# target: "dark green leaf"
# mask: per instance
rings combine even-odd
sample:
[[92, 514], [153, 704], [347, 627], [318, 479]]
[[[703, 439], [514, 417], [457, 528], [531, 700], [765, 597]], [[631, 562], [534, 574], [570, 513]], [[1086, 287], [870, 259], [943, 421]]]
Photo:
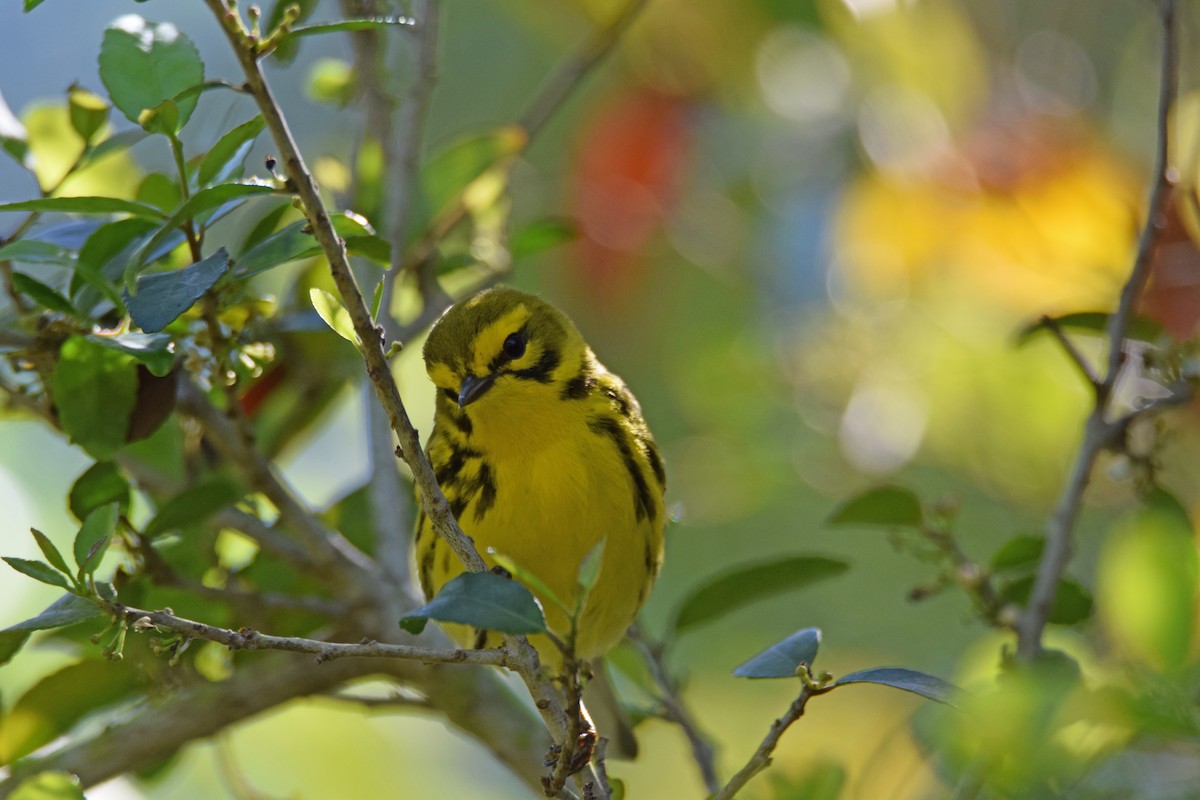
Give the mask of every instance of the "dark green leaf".
[[[1079, 312], [1055, 318], [1043, 318], [1030, 323], [1020, 330], [1017, 335], [1017, 345], [1024, 345], [1036, 334], [1047, 329], [1046, 319], [1051, 319], [1061, 330], [1094, 335], [1106, 335], [1110, 314], [1103, 312]], [[1157, 341], [1162, 334], [1162, 328], [1160, 324], [1148, 318], [1132, 315], [1129, 321], [1126, 338], [1133, 340], [1152, 342]]]
[[518, 153], [526, 143], [526, 133], [516, 126], [505, 126], [487, 133], [468, 137], [457, 141], [434, 156], [421, 172], [421, 184], [425, 206], [431, 217], [436, 215], [472, 182], [501, 161]]
[[836, 682], [836, 686], [858, 683], [870, 683], [888, 686], [917, 694], [926, 698], [954, 706], [956, 697], [961, 694], [961, 690], [954, 685], [935, 676], [911, 669], [891, 667], [881, 667], [858, 671], [840, 677]]
[[105, 660], [88, 660], [73, 664], [43, 679], [20, 698], [6, 715], [0, 739], [0, 763], [9, 763], [60, 737], [85, 716], [126, 696], [137, 687], [137, 671], [124, 664]]
[[296, 38], [320, 34], [377, 29], [396, 26], [411, 27], [415, 24], [411, 17], [395, 16], [382, 16], [369, 18], [351, 19], [307, 25], [300, 25], [293, 27], [287, 38]]
[[167, 532], [204, 521], [214, 513], [241, 500], [246, 492], [241, 485], [229, 478], [218, 475], [181, 492], [162, 506], [146, 526], [143, 533], [149, 539]]
[[98, 131], [106, 123], [110, 106], [103, 98], [74, 84], [68, 90], [69, 115], [72, 126], [76, 132], [85, 143], [90, 142]]
[[[1085, 621], [1091, 616], [1093, 605], [1092, 595], [1088, 590], [1076, 581], [1064, 578], [1058, 584], [1053, 604], [1047, 620], [1053, 624], [1072, 625]], [[1001, 588], [1000, 600], [1005, 603], [1011, 603], [1024, 607], [1028, 603], [1035, 577], [1031, 575], [1013, 581]]]
[[64, 627], [95, 618], [103, 613], [99, 606], [90, 599], [73, 594], [65, 594], [36, 616], [6, 628], [3, 633], [22, 631], [26, 632]]
[[74, 316], [76, 312], [68, 300], [55, 290], [43, 283], [23, 273], [13, 272], [11, 276], [12, 284], [18, 293], [26, 295], [43, 308], [53, 311]]
[[200, 186], [206, 186], [215, 181], [221, 181], [229, 178], [235, 168], [241, 164], [252, 146], [255, 139], [265, 126], [262, 116], [258, 115], [224, 134], [204, 157], [198, 169], [198, 182]]
[[0, 212], [10, 212], [25, 211], [99, 214], [121, 213], [154, 219], [162, 219], [166, 216], [158, 209], [143, 203], [111, 197], [53, 197], [14, 202], [0, 205]]
[[132, 253], [137, 250], [139, 244], [157, 228], [155, 222], [142, 218], [129, 218], [104, 224], [91, 234], [79, 252], [76, 273], [71, 286], [71, 295], [82, 310], [89, 311], [103, 296], [120, 309], [124, 308], [117, 289], [116, 282], [124, 272]]
[[38, 263], [65, 266], [72, 266], [75, 262], [74, 254], [67, 248], [50, 242], [24, 239], [12, 242], [0, 248], [0, 260], [30, 263]]
[[130, 356], [110, 349], [81, 336], [72, 336], [62, 345], [53, 376], [53, 395], [61, 426], [71, 439], [98, 460], [107, 460], [122, 446], [136, 399], [137, 385], [136, 363]]
[[531, 634], [546, 631], [545, 619], [540, 606], [529, 590], [520, 583], [492, 573], [463, 573], [445, 584], [436, 596], [426, 605], [403, 618], [400, 626], [411, 632], [419, 632], [427, 619], [471, 625], [477, 629], [512, 634]]
[[15, 570], [40, 582], [70, 590], [71, 584], [66, 577], [44, 562], [13, 557], [0, 557], [6, 563]]
[[137, 189], [135, 200], [146, 203], [169, 212], [179, 206], [182, 201], [182, 194], [179, 185], [172, 177], [160, 172], [152, 172], [143, 178]]
[[43, 3], [45, 0], [24, 0], [24, 12], [27, 13]]
[[136, 296], [131, 296], [126, 289], [122, 291], [122, 298], [134, 322], [146, 333], [154, 333], [160, 331], [185, 312], [210, 289], [229, 269], [230, 261], [227, 253], [223, 247], [209, 257], [181, 269], [170, 272], [141, 275], [137, 281], [138, 290]]
[[0, 147], [23, 167], [27, 169], [33, 167], [29, 154], [26, 129], [19, 119], [14, 115], [0, 93]]
[[363, 257], [385, 266], [389, 264], [391, 255], [391, 245], [387, 240], [375, 235], [349, 236], [345, 241], [347, 250], [350, 254]]
[[[144, 110], [152, 109], [204, 80], [204, 67], [195, 45], [171, 23], [152, 23], [133, 13], [118, 18], [105, 32], [99, 58], [100, 77], [114, 103], [130, 121], [140, 124], [139, 118]], [[178, 128], [186, 123], [196, 105], [196, 97], [187, 97], [177, 103]]]
[[832, 525], [875, 525], [891, 527], [898, 526], [916, 527], [922, 523], [923, 517], [920, 501], [914, 493], [907, 489], [895, 486], [881, 486], [867, 491], [845, 502], [832, 513], [827, 522]]
[[91, 335], [89, 338], [106, 347], [131, 355], [147, 368], [155, 377], [163, 377], [169, 374], [174, 364], [174, 353], [170, 350], [173, 340], [169, 334], [128, 332], [114, 335]]
[[84, 520], [75, 539], [73, 549], [75, 561], [83, 572], [90, 574], [98, 565], [115, 533], [119, 516], [119, 503], [113, 503], [93, 509]]
[[679, 605], [675, 617], [673, 628], [679, 632], [712, 620], [755, 601], [787, 591], [803, 588], [844, 573], [848, 568], [847, 562], [819, 556], [793, 556], [740, 566], [719, 574], [693, 590]]
[[28, 640], [31, 635], [29, 631], [15, 630], [0, 631], [0, 666], [2, 666], [10, 661], [20, 650]]
[[54, 544], [45, 534], [38, 530], [31, 528], [31, 531], [41, 551], [51, 565], [59, 571], [67, 575], [71, 575], [71, 571], [62, 555]]
[[1183, 504], [1171, 493], [1160, 487], [1154, 487], [1143, 500], [1143, 504], [1148, 511], [1163, 515], [1175, 523], [1180, 530], [1192, 530], [1193, 526], [1188, 512]]
[[[302, 22], [310, 17], [317, 4], [317, 0], [276, 0], [265, 17], [263, 31], [274, 31], [284, 19], [285, 10], [294, 5], [299, 8], [299, 14], [292, 23], [294, 25]], [[298, 53], [299, 40], [284, 38], [270, 55], [282, 64], [290, 63]]]
[[70, 490], [68, 499], [71, 512], [81, 521], [87, 518], [91, 511], [114, 502], [123, 511], [128, 507], [130, 496], [129, 484], [112, 461], [98, 461], [88, 468], [75, 482]]
[[1014, 572], [1031, 569], [1037, 566], [1041, 559], [1045, 544], [1044, 536], [1036, 535], [1019, 535], [1009, 540], [994, 553], [991, 560], [991, 568], [993, 572]]
[[512, 233], [509, 239], [509, 251], [514, 260], [530, 256], [575, 239], [579, 236], [579, 228], [574, 221], [562, 218], [548, 218], [536, 221]]
[[811, 667], [817, 654], [821, 639], [821, 631], [817, 628], [805, 628], [776, 643], [736, 668], [733, 675], [746, 678], [780, 678], [795, 677], [799, 668], [803, 664]]
[[29, 777], [21, 781], [9, 797], [9, 800], [85, 800], [80, 780], [75, 775], [65, 772], [53, 772], [47, 771]]
[[[256, 245], [274, 233], [284, 215], [292, 208], [289, 202], [279, 202], [265, 212], [255, 224], [241, 244], [237, 251], [243, 255]], [[236, 263], [240, 266], [241, 256], [239, 256]], [[264, 201], [264, 206], [269, 204]]]
[[[240, 279], [252, 276], [286, 263], [318, 255], [322, 251], [309, 231], [307, 221], [300, 220], [260, 240], [237, 260], [234, 274]], [[347, 212], [331, 214], [334, 226], [340, 236], [348, 242], [359, 237], [372, 236], [373, 232], [362, 218]]]

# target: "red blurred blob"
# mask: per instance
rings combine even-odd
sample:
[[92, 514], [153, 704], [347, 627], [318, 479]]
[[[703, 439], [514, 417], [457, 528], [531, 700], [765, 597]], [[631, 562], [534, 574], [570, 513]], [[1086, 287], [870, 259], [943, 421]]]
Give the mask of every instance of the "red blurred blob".
[[1189, 212], [1181, 208], [1181, 203], [1192, 202], [1176, 189], [1168, 207], [1166, 226], [1159, 234], [1152, 262], [1149, 283], [1143, 295], [1140, 310], [1142, 314], [1159, 322], [1176, 342], [1195, 337], [1200, 330], [1200, 249], [1190, 233], [1182, 215]]

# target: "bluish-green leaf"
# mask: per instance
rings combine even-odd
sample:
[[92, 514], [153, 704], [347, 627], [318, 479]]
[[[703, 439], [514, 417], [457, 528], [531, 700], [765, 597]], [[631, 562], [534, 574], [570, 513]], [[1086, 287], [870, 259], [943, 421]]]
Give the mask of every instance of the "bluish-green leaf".
[[23, 294], [35, 301], [42, 308], [73, 316], [77, 313], [69, 301], [62, 295], [54, 289], [24, 273], [12, 272], [11, 277], [13, 287], [18, 293]]
[[542, 609], [530, 591], [520, 583], [494, 573], [463, 573], [445, 584], [436, 596], [426, 605], [403, 618], [400, 625], [406, 630], [417, 634], [428, 619], [469, 625], [477, 629], [493, 631], [509, 634], [529, 634], [545, 632], [546, 626]]
[[0, 631], [0, 666], [2, 666], [10, 661], [20, 650], [26, 643], [31, 635], [31, 631], [15, 630]]
[[68, 505], [72, 513], [82, 522], [96, 508], [115, 502], [123, 512], [128, 507], [130, 496], [130, 486], [115, 464], [110, 461], [98, 461], [89, 467], [73, 484], [68, 495]]
[[922, 523], [923, 517], [920, 501], [914, 493], [907, 489], [896, 486], [881, 486], [869, 490], [846, 501], [833, 512], [827, 522], [832, 525], [863, 525], [916, 527]]
[[691, 591], [679, 605], [674, 620], [673, 628], [679, 632], [710, 621], [755, 601], [784, 592], [806, 587], [842, 574], [849, 566], [845, 561], [819, 556], [792, 556], [739, 566], [715, 576]]
[[13, 557], [0, 557], [6, 563], [15, 570], [37, 581], [69, 590], [72, 588], [70, 582], [66, 577], [46, 563], [40, 561]]
[[119, 503], [113, 503], [93, 509], [84, 520], [76, 536], [73, 547], [75, 561], [83, 572], [90, 573], [95, 569], [115, 534], [119, 515]]
[[734, 676], [748, 678], [778, 678], [795, 677], [799, 668], [803, 664], [811, 667], [816, 657], [821, 639], [821, 631], [816, 627], [802, 629], [782, 640], [773, 644], [768, 648], [742, 664], [733, 671]]
[[[321, 249], [308, 229], [308, 222], [301, 220], [267, 236], [256, 243], [236, 260], [235, 273], [238, 279], [246, 278], [287, 263], [321, 254]], [[339, 212], [330, 215], [335, 229], [348, 245], [359, 237], [372, 237], [374, 232], [362, 217], [348, 212]]]
[[147, 368], [155, 377], [163, 377], [169, 374], [174, 364], [175, 355], [171, 350], [173, 339], [169, 334], [128, 332], [110, 336], [106, 335], [92, 335], [88, 337], [106, 347], [131, 355]]
[[98, 460], [107, 460], [123, 445], [130, 415], [136, 403], [137, 381], [136, 363], [132, 357], [100, 345], [83, 336], [72, 336], [62, 345], [53, 376], [53, 396], [60, 424], [72, 441], [80, 445]]
[[204, 157], [198, 169], [197, 178], [199, 185], [206, 186], [212, 182], [226, 180], [242, 162], [253, 145], [256, 138], [264, 128], [265, 124], [261, 114], [256, 116], [225, 133]]
[[43, 198], [0, 204], [0, 212], [46, 212], [100, 214], [109, 214], [118, 213], [153, 219], [162, 219], [166, 216], [158, 209], [146, 204], [114, 197], [86, 196], [88, 197], [57, 197]]
[[215, 475], [196, 485], [184, 490], [162, 505], [144, 529], [143, 534], [149, 539], [173, 530], [203, 522], [216, 512], [241, 500], [246, 493], [241, 484], [225, 476]]
[[23, 631], [26, 632], [64, 627], [92, 619], [101, 615], [103, 611], [92, 600], [73, 594], [65, 594], [36, 616], [4, 629], [4, 633]]
[[75, 261], [75, 255], [67, 248], [51, 242], [26, 239], [21, 239], [0, 247], [0, 261], [14, 261], [18, 262], [48, 264], [62, 266], [72, 266]]
[[938, 702], [953, 705], [961, 691], [957, 686], [935, 676], [911, 669], [892, 667], [881, 667], [858, 671], [840, 677], [836, 682], [837, 686], [859, 683], [870, 683], [888, 686], [913, 693]]
[[124, 308], [116, 283], [123, 274], [131, 256], [152, 232], [158, 228], [154, 221], [143, 218], [128, 218], [101, 225], [89, 236], [79, 251], [76, 269], [71, 284], [71, 297], [84, 313], [89, 312], [103, 297], [123, 312]]
[[63, 573], [69, 575], [71, 571], [61, 553], [49, 538], [43, 532], [31, 527], [31, 532], [41, 551], [48, 561], [54, 568]]
[[210, 289], [229, 269], [230, 261], [227, 253], [223, 247], [205, 259], [175, 271], [142, 275], [137, 280], [137, 295], [132, 297], [125, 289], [122, 293], [122, 298], [134, 322], [146, 333], [155, 333], [160, 331], [185, 312]]
[[[100, 76], [113, 102], [130, 121], [138, 124], [143, 111], [154, 108], [204, 80], [204, 67], [195, 45], [171, 23], [154, 23], [134, 14], [127, 14], [114, 21], [104, 34], [99, 57]], [[186, 124], [196, 105], [196, 98], [192, 96], [177, 101], [177, 130]]]

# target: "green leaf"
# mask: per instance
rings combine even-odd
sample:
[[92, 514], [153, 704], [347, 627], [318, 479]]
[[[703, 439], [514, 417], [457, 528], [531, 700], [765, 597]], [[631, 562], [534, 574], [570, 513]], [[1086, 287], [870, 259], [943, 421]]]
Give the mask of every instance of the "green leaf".
[[[1062, 625], [1073, 625], [1085, 621], [1091, 616], [1094, 604], [1091, 593], [1083, 586], [1072, 579], [1064, 578], [1059, 582], [1048, 618], [1049, 622]], [[1012, 581], [1000, 589], [1000, 598], [1003, 603], [1012, 603], [1023, 607], [1027, 605], [1035, 578], [1031, 575]]]
[[164, 377], [170, 373], [174, 365], [175, 356], [171, 349], [174, 340], [169, 334], [128, 332], [114, 335], [89, 335], [89, 338], [104, 346], [132, 356], [142, 364], [156, 377]]
[[[99, 74], [113, 102], [131, 122], [140, 124], [139, 118], [144, 110], [152, 109], [204, 80], [204, 65], [194, 44], [171, 23], [152, 23], [135, 14], [127, 14], [114, 21], [104, 34], [99, 59]], [[196, 106], [195, 96], [178, 100], [176, 133], [187, 122]]]
[[786, 678], [795, 677], [801, 664], [811, 667], [817, 654], [821, 639], [821, 630], [815, 627], [802, 629], [784, 639], [777, 642], [736, 668], [733, 675], [746, 678]]
[[400, 26], [405, 27], [413, 27], [416, 23], [411, 17], [397, 16], [380, 16], [376, 17], [341, 20], [337, 21], [294, 26], [286, 38], [297, 38], [314, 35], [339, 32], [369, 30]]
[[[0, 666], [2, 666], [10, 661], [16, 655], [29, 639], [31, 634], [29, 631], [17, 630], [8, 630], [4, 631], [0, 631]], [[2, 710], [0, 710], [0, 718], [2, 718]]]
[[0, 731], [0, 763], [9, 763], [30, 753], [66, 733], [82, 718], [127, 696], [137, 685], [137, 671], [122, 663], [106, 660], [92, 659], [73, 664], [44, 678], [21, 697], [4, 717], [4, 724]]
[[110, 106], [103, 98], [74, 84], [68, 90], [69, 115], [72, 127], [85, 143], [90, 143], [96, 134], [106, 123]]
[[83, 573], [90, 574], [98, 565], [116, 532], [120, 509], [117, 501], [106, 505], [93, 509], [84, 520], [75, 538], [73, 549], [75, 561]]
[[57, 772], [47, 771], [32, 776], [21, 781], [9, 796], [9, 800], [86, 800], [80, 781], [75, 775], [65, 772]]
[[[293, 25], [302, 22], [310, 17], [317, 4], [317, 0], [275, 0], [264, 19], [263, 31], [274, 31], [284, 19], [284, 14], [288, 7], [294, 5], [299, 8], [299, 15], [295, 18]], [[299, 41], [286, 36], [270, 54], [274, 59], [283, 64], [290, 63], [298, 53]]]
[[73, 316], [78, 314], [69, 301], [58, 292], [45, 284], [23, 273], [13, 272], [11, 278], [13, 287], [18, 293], [26, 295], [42, 307], [49, 310]]
[[673, 625], [675, 631], [680, 632], [715, 619], [755, 601], [784, 592], [806, 587], [842, 574], [850, 567], [846, 562], [819, 556], [792, 556], [740, 566], [719, 574], [690, 592], [678, 606]]
[[219, 182], [228, 179], [245, 158], [257, 137], [265, 127], [265, 123], [261, 115], [257, 115], [249, 120], [237, 126], [223, 135], [204, 157], [198, 169], [197, 178], [199, 185], [206, 186], [215, 181]]
[[17, 571], [40, 582], [70, 590], [72, 586], [68, 579], [49, 565], [41, 561], [10, 557], [0, 557], [4, 562]]
[[98, 617], [103, 613], [100, 607], [91, 599], [73, 594], [65, 594], [36, 616], [6, 628], [0, 633], [25, 632], [52, 629], [69, 626]]
[[75, 274], [71, 284], [71, 296], [82, 310], [89, 311], [103, 297], [119, 309], [124, 309], [116, 283], [124, 271], [132, 254], [140, 245], [140, 240], [150, 235], [158, 227], [153, 221], [142, 218], [128, 218], [101, 225], [91, 234], [79, 251]]
[[1045, 544], [1044, 536], [1027, 534], [1016, 536], [1010, 539], [994, 552], [990, 563], [991, 569], [994, 573], [1012, 572], [1018, 572], [1035, 568], [1041, 559]]
[[27, 13], [43, 3], [45, 0], [24, 0], [24, 12]]
[[[1017, 345], [1024, 345], [1035, 335], [1048, 329], [1046, 320], [1050, 319], [1063, 331], [1102, 336], [1106, 335], [1110, 314], [1103, 312], [1078, 312], [1059, 317], [1041, 318], [1028, 324], [1017, 333]], [[1131, 315], [1125, 338], [1138, 341], [1155, 342], [1160, 338], [1163, 332], [1160, 324], [1153, 320], [1136, 315]]]
[[162, 219], [166, 216], [158, 209], [143, 203], [112, 197], [88, 196], [90, 197], [51, 197], [0, 204], [0, 212], [16, 212], [21, 211], [102, 214], [120, 213], [153, 219]]
[[151, 172], [144, 177], [138, 186], [135, 197], [137, 201], [147, 203], [168, 212], [177, 207], [182, 201], [181, 189], [176, 180], [162, 172]]
[[130, 497], [130, 486], [115, 464], [110, 461], [98, 461], [90, 466], [73, 484], [68, 496], [68, 505], [73, 515], [81, 521], [87, 518], [90, 513], [97, 508], [113, 503], [117, 504], [122, 512], [128, 508]]
[[72, 336], [62, 345], [53, 376], [53, 396], [61, 426], [71, 439], [98, 460], [107, 460], [123, 445], [130, 417], [136, 402], [137, 374], [135, 361], [129, 356], [100, 345], [82, 336]]
[[950, 705], [955, 705], [956, 698], [962, 691], [956, 686], [935, 676], [911, 669], [892, 667], [881, 667], [858, 671], [840, 677], [836, 682], [837, 686], [859, 683], [870, 683], [888, 686], [919, 695], [926, 698]]
[[215, 475], [194, 486], [184, 490], [162, 505], [143, 531], [144, 537], [153, 538], [167, 532], [203, 522], [216, 512], [241, 500], [246, 493], [242, 485], [227, 476]]
[[922, 523], [923, 517], [920, 501], [914, 493], [907, 489], [895, 486], [881, 486], [869, 490], [846, 501], [833, 512], [826, 523], [833, 525], [876, 525], [890, 527], [902, 526], [917, 527]]
[[525, 132], [515, 125], [508, 125], [486, 133], [467, 137], [456, 142], [435, 155], [421, 172], [421, 187], [425, 205], [430, 217], [436, 216], [472, 182], [501, 161], [518, 153], [525, 145], [527, 138]]
[[29, 155], [27, 132], [22, 122], [13, 114], [0, 92], [0, 147], [19, 164], [26, 169], [31, 169], [32, 161]]
[[576, 239], [579, 235], [578, 225], [572, 220], [561, 218], [546, 218], [532, 223], [512, 233], [509, 239], [509, 252], [514, 260], [531, 256], [556, 246]]
[[318, 314], [332, 330], [357, 347], [361, 344], [349, 313], [339, 301], [330, 293], [322, 289], [314, 287], [309, 290], [310, 300]]
[[189, 309], [198, 300], [228, 271], [231, 261], [223, 247], [205, 259], [178, 270], [142, 275], [137, 280], [137, 295], [130, 295], [127, 289], [122, 291], [122, 298], [134, 322], [146, 333], [155, 333], [160, 331]]
[[43, 532], [31, 527], [31, 531], [41, 551], [51, 565], [59, 571], [66, 575], [70, 575], [71, 571], [62, 555], [50, 539]]
[[547, 627], [541, 607], [527, 588], [519, 583], [499, 575], [486, 573], [463, 573], [448, 582], [428, 604], [406, 616], [400, 622], [402, 628], [412, 633], [419, 633], [428, 619], [469, 625], [477, 629], [510, 634], [530, 634], [544, 632]]
[[119, 132], [105, 139], [92, 147], [84, 153], [80, 160], [80, 168], [133, 146], [147, 137], [147, 132], [136, 128]]
[[181, 117], [177, 104], [173, 100], [167, 99], [152, 108], [144, 109], [138, 116], [138, 124], [149, 133], [156, 134], [162, 134], [174, 138], [182, 128]]
[[[235, 270], [236, 277], [242, 279], [255, 275], [283, 264], [321, 254], [321, 249], [308, 229], [308, 221], [300, 220], [258, 241], [237, 259]], [[347, 243], [348, 249], [355, 238], [372, 236], [373, 231], [363, 218], [350, 212], [331, 213], [331, 219], [337, 232]]]
[[49, 242], [26, 239], [21, 239], [0, 247], [0, 261], [10, 261], [47, 264], [62, 266], [73, 266], [75, 262], [75, 256], [68, 248]]

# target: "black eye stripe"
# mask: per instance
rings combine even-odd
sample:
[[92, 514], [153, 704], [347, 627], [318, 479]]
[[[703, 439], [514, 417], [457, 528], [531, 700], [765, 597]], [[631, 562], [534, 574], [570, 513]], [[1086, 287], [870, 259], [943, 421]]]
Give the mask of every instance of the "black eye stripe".
[[489, 372], [494, 373], [512, 361], [520, 358], [526, 353], [528, 338], [526, 330], [522, 329], [511, 334], [503, 341], [501, 350], [491, 361], [488, 366]]

